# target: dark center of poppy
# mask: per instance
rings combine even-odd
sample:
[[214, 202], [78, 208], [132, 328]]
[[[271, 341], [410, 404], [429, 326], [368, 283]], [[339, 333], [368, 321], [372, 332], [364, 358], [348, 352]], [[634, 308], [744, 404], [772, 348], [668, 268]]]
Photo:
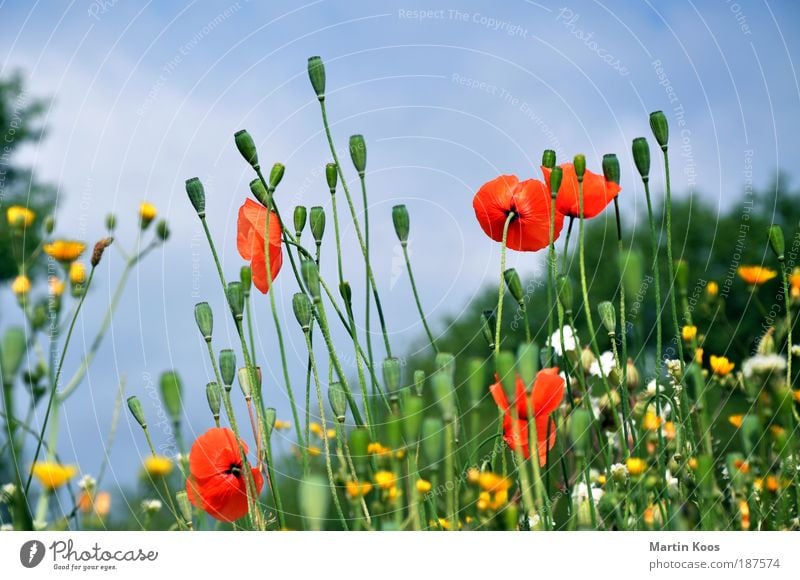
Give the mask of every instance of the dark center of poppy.
[[242, 468], [241, 463], [230, 464], [229, 468], [223, 473], [232, 475], [237, 478], [241, 477]]

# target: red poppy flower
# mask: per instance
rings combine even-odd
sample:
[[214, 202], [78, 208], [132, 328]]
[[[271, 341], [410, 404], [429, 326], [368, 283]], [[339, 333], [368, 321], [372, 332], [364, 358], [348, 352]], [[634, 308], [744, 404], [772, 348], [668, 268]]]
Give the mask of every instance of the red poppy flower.
[[[552, 448], [555, 442], [555, 424], [549, 415], [559, 407], [564, 395], [564, 381], [558, 374], [558, 368], [553, 367], [541, 370], [536, 376], [530, 395], [526, 394], [526, 388], [521, 378], [517, 374], [515, 403], [517, 411], [516, 430], [514, 426], [514, 419], [511, 414], [511, 407], [502, 385], [499, 381], [489, 387], [496, 404], [504, 411], [504, 439], [511, 449], [518, 448], [526, 459], [530, 457], [528, 425], [528, 401], [526, 397], [530, 396], [530, 402], [536, 427], [539, 461], [541, 465], [545, 465], [547, 451]], [[514, 436], [518, 434], [519, 440]]]
[[[269, 290], [269, 281], [265, 259], [266, 207], [248, 198], [238, 211], [238, 224], [237, 247], [242, 258], [251, 264], [254, 285], [264, 294]], [[275, 212], [270, 212], [269, 231], [269, 252], [272, 281], [276, 279], [282, 265], [281, 230], [281, 224]]]
[[[192, 504], [219, 520], [231, 522], [239, 519], [248, 513], [247, 483], [243, 472], [242, 457], [234, 434], [229, 428], [211, 428], [195, 441], [190, 451], [189, 464], [190, 475], [186, 482], [187, 495]], [[263, 477], [257, 468], [251, 468], [257, 494], [261, 491], [263, 484]], [[248, 451], [247, 444], [241, 442], [244, 453]]]
[[[584, 211], [584, 218], [592, 218], [599, 214], [618, 194], [621, 188], [618, 184], [606, 180], [604, 176], [586, 170], [583, 183]], [[565, 215], [575, 218], [580, 217], [580, 210], [577, 175], [571, 162], [560, 165], [563, 172], [562, 182], [557, 196], [556, 205], [557, 210]], [[551, 169], [541, 166], [549, 191]]]
[[[484, 232], [494, 241], [502, 241], [504, 227], [509, 213], [513, 211], [515, 215], [509, 225], [507, 237], [507, 248], [520, 251], [536, 251], [546, 247], [549, 243], [551, 196], [545, 184], [537, 180], [528, 180], [521, 182], [513, 175], [503, 175], [483, 185], [474, 197], [473, 204], [476, 216]], [[563, 216], [556, 212], [555, 218], [554, 239], [557, 239], [563, 224]]]

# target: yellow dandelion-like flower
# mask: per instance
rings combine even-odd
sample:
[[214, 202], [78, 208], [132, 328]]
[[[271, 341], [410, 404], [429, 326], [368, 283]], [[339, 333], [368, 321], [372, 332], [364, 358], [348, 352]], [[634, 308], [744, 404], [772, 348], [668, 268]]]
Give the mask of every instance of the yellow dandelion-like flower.
[[395, 487], [396, 483], [396, 475], [390, 471], [382, 470], [375, 473], [374, 478], [375, 482], [381, 489], [385, 490], [389, 490]]
[[64, 465], [59, 463], [47, 461], [35, 462], [33, 469], [33, 474], [44, 488], [49, 491], [55, 490], [63, 486], [78, 473], [77, 466], [71, 465]]
[[718, 295], [719, 291], [719, 287], [718, 283], [714, 281], [710, 281], [706, 286], [706, 293], [709, 298], [714, 298]]
[[31, 281], [27, 276], [23, 275], [18, 275], [14, 280], [11, 285], [11, 289], [14, 294], [19, 297], [25, 296], [30, 292], [31, 288]]
[[336, 430], [331, 428], [327, 430], [327, 438], [330, 439], [335, 439], [337, 435]]
[[690, 469], [695, 470], [696, 470], [698, 466], [698, 462], [697, 458], [694, 457], [690, 457], [687, 463]]
[[510, 479], [488, 471], [485, 471], [479, 474], [478, 483], [482, 490], [495, 493], [508, 490], [511, 486], [512, 483]]
[[741, 527], [743, 531], [749, 530], [750, 526], [750, 512], [749, 505], [746, 500], [741, 500], [739, 503], [740, 516], [741, 520]]
[[142, 202], [139, 207], [139, 216], [143, 224], [144, 223], [150, 223], [157, 215], [157, 211], [156, 207], [152, 204], [147, 202]]
[[470, 467], [467, 472], [467, 481], [474, 484], [478, 483], [480, 475], [480, 471], [474, 467]]
[[695, 352], [695, 354], [694, 358], [696, 363], [698, 364], [702, 364], [703, 360], [704, 350], [703, 348], [697, 348]]
[[63, 263], [70, 263], [78, 259], [85, 250], [86, 246], [83, 242], [71, 240], [56, 240], [44, 245], [43, 249], [46, 254], [56, 260]]
[[69, 269], [69, 277], [70, 281], [73, 285], [77, 285], [82, 284], [86, 281], [86, 268], [84, 264], [76, 261], [71, 263]]
[[387, 447], [383, 446], [380, 442], [372, 442], [368, 444], [367, 450], [368, 454], [372, 454], [381, 456], [389, 454], [392, 451]]
[[800, 267], [795, 267], [792, 272], [789, 276], [789, 283], [791, 287], [791, 295], [794, 297], [800, 296]]
[[322, 438], [323, 434], [323, 430], [321, 425], [319, 423], [313, 422], [309, 424], [309, 431], [316, 436], [320, 438]]
[[63, 294], [66, 285], [64, 281], [59, 279], [55, 276], [50, 276], [48, 284], [49, 288], [49, 292], [51, 296], [59, 297]]
[[658, 430], [661, 425], [661, 419], [655, 412], [649, 411], [651, 412], [646, 413], [642, 420], [642, 426], [645, 430], [654, 432]]
[[731, 362], [726, 356], [722, 356], [710, 355], [710, 366], [713, 373], [719, 376], [725, 376], [731, 373], [735, 367], [735, 363]]
[[150, 476], [154, 478], [164, 477], [170, 474], [173, 468], [173, 462], [168, 458], [163, 456], [155, 455], [145, 458], [144, 465], [145, 472]]
[[777, 271], [768, 267], [756, 266], [740, 266], [737, 271], [738, 274], [745, 283], [750, 286], [760, 286], [773, 279], [778, 275]]
[[351, 480], [346, 482], [345, 487], [347, 495], [351, 499], [357, 499], [366, 495], [374, 488], [370, 482], [360, 482]]
[[33, 211], [23, 206], [16, 205], [8, 208], [7, 211], [7, 220], [10, 227], [26, 228], [34, 222], [36, 215]]
[[744, 418], [744, 414], [736, 414], [728, 416], [728, 422], [732, 425], [738, 429], [742, 426]]
[[307, 451], [309, 455], [313, 457], [317, 457], [321, 455], [322, 452], [320, 448], [315, 446], [309, 446]]
[[675, 439], [676, 435], [676, 428], [675, 423], [671, 421], [666, 421], [663, 426], [663, 435], [667, 440], [671, 440]]
[[277, 418], [274, 424], [274, 429], [277, 430], [287, 430], [291, 428], [291, 423], [288, 421], [281, 420]]
[[697, 327], [693, 325], [685, 325], [682, 329], [682, 337], [685, 342], [690, 342], [696, 338], [697, 334]]
[[419, 479], [416, 483], [416, 488], [418, 493], [423, 494], [423, 495], [431, 491], [432, 485], [430, 481], [423, 479]]
[[641, 458], [635, 457], [630, 457], [626, 462], [626, 466], [630, 475], [633, 476], [638, 476], [645, 472], [647, 468], [647, 464], [645, 460]]

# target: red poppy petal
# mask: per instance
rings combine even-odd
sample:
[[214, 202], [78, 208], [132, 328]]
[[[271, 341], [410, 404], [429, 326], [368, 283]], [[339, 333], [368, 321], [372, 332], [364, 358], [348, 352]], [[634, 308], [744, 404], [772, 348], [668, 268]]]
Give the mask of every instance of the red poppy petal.
[[540, 465], [544, 466], [546, 463], [548, 450], [553, 448], [556, 438], [556, 426], [554, 421], [548, 416], [544, 416], [536, 419], [537, 433], [537, 445]]
[[[241, 463], [241, 457], [240, 452], [234, 433], [229, 428], [212, 428], [198, 438], [192, 446], [189, 459], [190, 473], [201, 486], [204, 480], [213, 477], [228, 470], [232, 464]], [[246, 454], [248, 450], [246, 443], [242, 442], [243, 449]]]
[[515, 175], [502, 175], [484, 184], [478, 191], [473, 200], [473, 207], [480, 226], [486, 234], [495, 241], [502, 241], [503, 231], [508, 214], [512, 209], [513, 192], [517, 188], [519, 181]]
[[263, 246], [263, 235], [259, 236], [258, 233], [264, 229], [265, 224], [266, 208], [248, 198], [243, 205], [239, 208], [237, 223], [237, 248], [242, 258], [246, 260], [250, 260], [259, 243]]
[[558, 376], [558, 368], [554, 367], [540, 370], [536, 377], [532, 393], [532, 401], [534, 412], [536, 417], [547, 416], [558, 408], [564, 397], [564, 387], [565, 383], [562, 377]]
[[501, 383], [499, 381], [489, 387], [490, 393], [498, 407], [502, 410], [507, 412], [510, 407], [507, 397]]
[[515, 392], [516, 402], [518, 417], [521, 419], [526, 420], [528, 416], [528, 404], [526, 394], [526, 387], [520, 375], [516, 375]]
[[[507, 413], [504, 417], [504, 439], [512, 451], [516, 448], [522, 453], [523, 457], [528, 458], [530, 454], [528, 428], [527, 421], [523, 420], [516, 420], [516, 423]], [[518, 430], [516, 434], [514, 428], [515, 422]], [[517, 445], [514, 444], [517, 440]]]
[[[508, 248], [520, 251], [536, 251], [548, 246], [550, 237], [551, 205], [551, 196], [546, 185], [539, 180], [526, 180], [520, 184], [513, 200], [513, 208], [518, 217], [513, 220], [509, 227], [507, 242]], [[563, 216], [557, 210], [554, 217], [554, 225], [553, 240], [558, 238], [563, 225]]]

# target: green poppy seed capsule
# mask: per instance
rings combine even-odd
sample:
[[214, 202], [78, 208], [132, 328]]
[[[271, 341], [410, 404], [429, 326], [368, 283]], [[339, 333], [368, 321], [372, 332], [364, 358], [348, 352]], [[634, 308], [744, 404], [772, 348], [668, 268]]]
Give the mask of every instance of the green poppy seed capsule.
[[494, 310], [484, 310], [481, 315], [481, 331], [487, 343], [489, 349], [493, 351], [495, 344], [495, 328], [496, 320]]
[[550, 179], [550, 189], [552, 198], [556, 197], [560, 187], [563, 177], [563, 171], [561, 167], [555, 167], [551, 170]]
[[260, 178], [256, 178], [250, 182], [249, 186], [252, 194], [262, 205], [266, 207], [270, 202], [270, 197], [268, 193], [266, 188]]
[[408, 239], [410, 226], [409, 214], [406, 206], [402, 204], [396, 205], [392, 208], [392, 218], [395, 232], [401, 244], [406, 244]]
[[785, 258], [785, 241], [782, 229], [779, 225], [773, 224], [768, 228], [768, 236], [770, 245], [777, 258], [781, 262], [783, 262]]
[[308, 75], [313, 88], [319, 100], [323, 101], [325, 96], [326, 76], [324, 64], [320, 56], [313, 56], [308, 59]]
[[441, 414], [443, 420], [447, 422], [455, 420], [457, 410], [455, 390], [452, 378], [446, 371], [436, 371], [431, 378], [431, 388], [433, 396], [439, 407]]
[[203, 185], [199, 178], [193, 177], [185, 181], [185, 188], [190, 202], [199, 216], [205, 216], [205, 193]]
[[573, 299], [572, 284], [568, 276], [562, 274], [557, 277], [556, 284], [557, 296], [560, 304], [566, 313], [571, 313], [573, 308]]
[[240, 130], [234, 134], [236, 146], [242, 156], [254, 169], [260, 169], [258, 158], [257, 150], [253, 139], [247, 130]]
[[605, 179], [609, 182], [619, 184], [621, 175], [619, 160], [615, 154], [604, 154], [602, 162], [602, 166]]
[[201, 334], [208, 343], [211, 340], [213, 328], [213, 313], [210, 305], [206, 302], [202, 302], [195, 305], [195, 318], [199, 331], [200, 329]]
[[282, 180], [285, 172], [285, 166], [281, 163], [277, 162], [279, 163], [275, 163], [271, 169], [268, 181], [271, 190], [275, 190], [279, 184]]
[[326, 180], [331, 194], [334, 194], [337, 186], [338, 174], [337, 167], [335, 163], [327, 163], [325, 169]]
[[264, 410], [264, 423], [266, 435], [268, 439], [270, 438], [272, 433], [274, 429], [277, 418], [277, 412], [275, 408], [269, 407]]
[[591, 416], [588, 410], [581, 408], [576, 408], [570, 415], [568, 424], [570, 437], [575, 447], [576, 452], [581, 456], [585, 455], [591, 443]]
[[170, 236], [171, 231], [170, 231], [168, 222], [162, 218], [156, 223], [155, 232], [158, 239], [162, 242], [167, 241]]
[[452, 353], [442, 352], [435, 355], [434, 365], [437, 371], [446, 372], [452, 381], [455, 376], [455, 357]]
[[117, 222], [117, 218], [115, 214], [109, 213], [106, 217], [105, 226], [109, 233], [113, 233], [116, 227]]
[[349, 445], [352, 458], [358, 473], [364, 473], [369, 467], [369, 459], [368, 448], [370, 441], [370, 435], [368, 430], [363, 427], [358, 427], [350, 430]]
[[467, 388], [470, 404], [473, 406], [477, 405], [485, 394], [486, 385], [485, 368], [485, 362], [483, 358], [477, 357], [471, 357], [467, 363]]
[[181, 517], [187, 526], [192, 526], [192, 506], [190, 502], [186, 491], [179, 491], [175, 495]]
[[443, 441], [444, 433], [444, 427], [441, 419], [434, 417], [426, 417], [422, 423], [420, 444], [424, 455], [427, 459], [430, 466], [442, 462], [444, 451]]
[[180, 419], [182, 407], [182, 397], [183, 387], [182, 382], [177, 372], [173, 370], [162, 373], [160, 380], [160, 385], [161, 397], [168, 414], [174, 423], [178, 423]]
[[302, 261], [301, 268], [302, 276], [308, 291], [315, 303], [321, 302], [321, 296], [319, 274], [318, 267], [314, 261], [306, 259]]
[[516, 362], [514, 354], [511, 351], [501, 350], [495, 358], [495, 365], [496, 373], [510, 401], [516, 399]]
[[540, 356], [540, 351], [537, 345], [532, 342], [527, 342], [519, 345], [517, 352], [517, 370], [524, 383], [526, 386], [533, 385], [537, 374], [539, 372]]
[[253, 390], [252, 378], [250, 370], [246, 367], [240, 367], [237, 371], [237, 375], [240, 387], [243, 394], [246, 400], [251, 399]]
[[325, 229], [326, 222], [326, 218], [324, 210], [321, 206], [315, 206], [310, 209], [310, 228], [315, 241], [317, 245], [321, 244]]
[[340, 382], [335, 381], [330, 383], [328, 390], [328, 394], [330, 405], [336, 419], [340, 423], [344, 423], [346, 415], [346, 411], [348, 406], [348, 402], [345, 390]]
[[351, 136], [349, 142], [349, 149], [351, 158], [355, 168], [361, 177], [363, 177], [365, 171], [367, 155], [367, 151], [365, 141], [363, 135], [357, 134]]
[[300, 292], [293, 295], [292, 304], [295, 316], [302, 330], [305, 332], [309, 331], [313, 314], [311, 301], [305, 293]]
[[130, 396], [127, 400], [127, 404], [130, 412], [142, 429], [147, 429], [147, 424], [144, 413], [142, 405], [138, 397], [134, 396]]
[[3, 336], [0, 346], [0, 360], [2, 363], [3, 377], [2, 377], [4, 385], [11, 385], [22, 363], [27, 351], [27, 334], [22, 328], [14, 326], [8, 328]]
[[343, 299], [348, 309], [352, 306], [352, 290], [350, 285], [348, 281], [344, 281], [339, 284], [339, 289], [340, 295]]
[[240, 281], [234, 281], [229, 283], [226, 292], [229, 305], [232, 313], [236, 320], [241, 320], [244, 307], [244, 290]]
[[524, 303], [524, 293], [522, 284], [518, 273], [514, 268], [505, 269], [504, 276], [505, 282], [511, 295], [515, 299], [518, 304], [523, 305]]
[[300, 238], [306, 224], [307, 218], [307, 209], [304, 205], [299, 205], [294, 208], [294, 213], [293, 217], [294, 219], [295, 237]]
[[422, 370], [415, 370], [413, 375], [414, 385], [415, 391], [417, 396], [421, 397], [423, 393], [425, 382], [425, 372]]
[[650, 113], [650, 123], [651, 129], [656, 140], [660, 147], [664, 150], [667, 148], [669, 135], [669, 130], [667, 116], [661, 110]]
[[236, 371], [236, 358], [234, 350], [229, 349], [222, 349], [219, 354], [219, 365], [221, 377], [227, 391], [229, 391], [233, 383]]
[[597, 306], [598, 312], [602, 323], [608, 333], [612, 334], [616, 333], [616, 314], [614, 306], [610, 301], [602, 301]]
[[675, 261], [674, 265], [675, 279], [675, 283], [678, 290], [681, 295], [685, 295], [688, 293], [689, 283], [689, 266], [688, 261], [681, 259]]
[[541, 165], [546, 168], [553, 169], [556, 165], [556, 151], [548, 149], [543, 152], [542, 158]]
[[424, 417], [425, 404], [423, 398], [414, 394], [410, 389], [403, 390], [403, 415], [402, 420], [403, 436], [407, 445], [414, 446], [419, 439], [422, 421]]
[[403, 447], [402, 422], [402, 417], [397, 413], [392, 413], [385, 419], [385, 428], [386, 442], [389, 448], [393, 450], [401, 449]]
[[206, 386], [206, 396], [209, 407], [215, 420], [218, 420], [220, 415], [221, 401], [221, 388], [217, 382], [209, 382]]
[[246, 265], [241, 267], [240, 272], [240, 280], [246, 297], [250, 295], [252, 284], [252, 270], [250, 266]]
[[584, 154], [578, 154], [574, 156], [573, 164], [576, 175], [579, 182], [583, 181], [585, 175], [586, 169], [586, 159]]
[[384, 384], [391, 398], [396, 399], [401, 380], [401, 372], [402, 372], [400, 360], [394, 357], [389, 357], [384, 360], [382, 365]]
[[633, 140], [632, 147], [632, 152], [637, 169], [640, 174], [641, 178], [645, 181], [649, 180], [650, 162], [650, 149], [647, 139], [643, 137], [638, 137]]
[[310, 474], [301, 479], [298, 486], [298, 500], [300, 511], [308, 529], [312, 531], [321, 531], [329, 508], [330, 494], [328, 486], [328, 480], [320, 474]]

